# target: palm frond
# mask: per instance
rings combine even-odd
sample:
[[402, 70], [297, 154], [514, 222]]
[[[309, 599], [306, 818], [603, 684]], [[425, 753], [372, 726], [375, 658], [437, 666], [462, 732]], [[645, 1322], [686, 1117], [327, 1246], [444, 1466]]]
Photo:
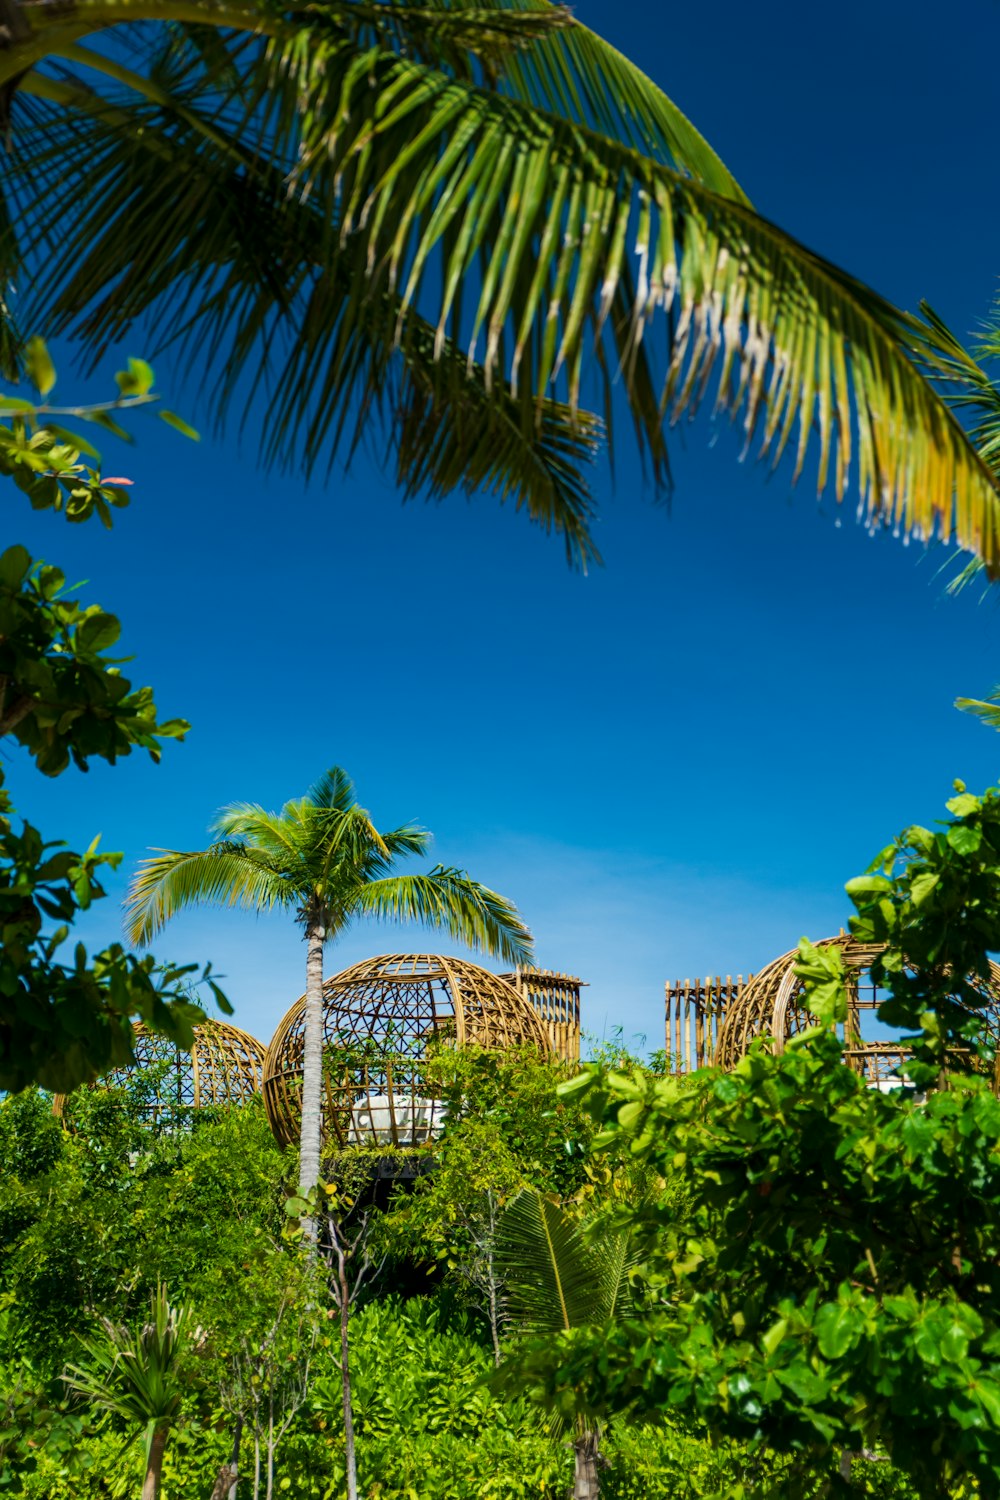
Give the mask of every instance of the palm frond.
[[[298, 204], [311, 207], [307, 235], [319, 238], [323, 285], [286, 277], [287, 300], [312, 312], [293, 321], [285, 398], [317, 369], [303, 353], [341, 351], [327, 366], [323, 430], [345, 420], [337, 403], [358, 372], [359, 336], [406, 355], [433, 329], [437, 387], [458, 407], [460, 362], [481, 373], [483, 392], [505, 391], [525, 436], [539, 433], [539, 395], [578, 409], [586, 366], [618, 373], [656, 474], [665, 475], [664, 421], [697, 410], [714, 378], [716, 410], [741, 419], [747, 443], [775, 463], [788, 452], [797, 479], [811, 448], [816, 456], [818, 489], [858, 490], [865, 519], [923, 537], [942, 536], [982, 555], [991, 571], [999, 564], [997, 489], [956, 421], [917, 369], [928, 326], [908, 317], [750, 210], [729, 177], [718, 173], [636, 69], [617, 74], [623, 99], [603, 103], [600, 82], [614, 61], [577, 28], [556, 32], [508, 59], [496, 89], [393, 52], [384, 33], [366, 47], [343, 26], [271, 37], [266, 78], [259, 70], [250, 92], [265, 114], [250, 133], [261, 155], [293, 170]], [[243, 305], [231, 297], [216, 306], [220, 329], [240, 328], [248, 348], [279, 341], [284, 313], [273, 296], [257, 306], [256, 281]], [[129, 221], [151, 252], [164, 232], [178, 239], [176, 203], [143, 195], [146, 216]], [[198, 266], [181, 243], [174, 268], [180, 320], [206, 309]], [[76, 236], [125, 235], [121, 206], [105, 218], [105, 197], [84, 191]], [[94, 258], [73, 290], [74, 319], [100, 286], [128, 299], [128, 283], [107, 278]], [[58, 275], [72, 277], [74, 253], [61, 246]], [[562, 71], [539, 57], [562, 47]], [[210, 262], [222, 286], [225, 256]]]
[[941, 389], [948, 404], [959, 413], [970, 429], [970, 436], [982, 460], [995, 475], [1000, 474], [1000, 388], [984, 366], [982, 360], [995, 357], [1000, 350], [1000, 324], [994, 312], [993, 320], [987, 323], [974, 350], [969, 351], [927, 302], [921, 302], [921, 311], [929, 330], [924, 348], [926, 373]]
[[345, 770], [338, 766], [332, 766], [310, 787], [306, 800], [320, 808], [346, 812], [356, 805], [355, 789], [353, 783]]
[[426, 852], [432, 839], [428, 831], [414, 824], [408, 824], [382, 834], [383, 841], [393, 858], [422, 854]]
[[[197, 122], [195, 104], [173, 100], [166, 125], [162, 108], [109, 106], [80, 86], [37, 79], [24, 89], [38, 89], [58, 112], [38, 108], [19, 138], [33, 165], [21, 192], [38, 274], [33, 279], [30, 317], [55, 332], [72, 328], [97, 358], [142, 319], [152, 319], [161, 342], [177, 341], [196, 367], [221, 370], [213, 395], [216, 420], [222, 422], [238, 388], [249, 392], [244, 417], [260, 426], [264, 462], [311, 471], [370, 438], [381, 463], [392, 463], [404, 498], [441, 499], [455, 490], [489, 493], [526, 509], [532, 521], [563, 536], [570, 562], [583, 566], [600, 559], [590, 535], [591, 501], [583, 473], [599, 446], [603, 425], [592, 415], [549, 397], [526, 428], [521, 404], [503, 381], [491, 381], [413, 310], [403, 315], [399, 297], [385, 293], [348, 309], [351, 289], [341, 258], [333, 272], [324, 268], [324, 228], [313, 203], [288, 197], [283, 172], [252, 152], [237, 123]], [[85, 199], [102, 201], [102, 215], [90, 227], [59, 225], [45, 196], [30, 196], [49, 171], [75, 176]]]
[[[575, 18], [573, 26], [557, 35], [540, 36], [534, 44], [508, 57], [498, 81], [498, 90], [525, 103], [589, 128], [689, 175], [713, 191], [745, 203], [749, 201], [738, 183], [706, 140], [665, 92], [628, 58]], [[539, 0], [513, 0], [523, 14]]]
[[[404, 308], [417, 307], [493, 376], [543, 392], [562, 371], [571, 407], [578, 402], [585, 359], [609, 329], [624, 386], [651, 451], [657, 453], [663, 416], [695, 411], [715, 373], [715, 410], [741, 415], [747, 442], [777, 463], [798, 426], [794, 478], [815, 441], [820, 492], [830, 481], [839, 499], [853, 478], [867, 519], [923, 537], [942, 534], [999, 565], [997, 491], [958, 423], [919, 372], [910, 353], [926, 338], [926, 329], [734, 199], [722, 196], [604, 136], [385, 54], [358, 55], [336, 44], [292, 52], [272, 43], [276, 82], [309, 105], [300, 115], [300, 160], [294, 179], [298, 191], [320, 201], [338, 236], [330, 254], [350, 245], [353, 278], [364, 267], [351, 301], [399, 288]], [[666, 358], [651, 407], [635, 376], [655, 330], [662, 330]], [[472, 290], [472, 308], [459, 310], [460, 287]]]
[[157, 857], [142, 861], [130, 884], [125, 905], [125, 928], [130, 942], [137, 946], [146, 946], [170, 918], [183, 909], [195, 905], [209, 904], [263, 911], [293, 904], [302, 899], [303, 891], [262, 852], [234, 843], [218, 843], [201, 852], [157, 851]]
[[389, 877], [371, 881], [356, 888], [351, 912], [389, 921], [413, 921], [442, 929], [462, 942], [514, 964], [531, 962], [533, 940], [513, 904], [457, 869], [437, 866], [426, 874]]
[[239, 844], [261, 858], [284, 876], [295, 889], [305, 893], [316, 881], [315, 854], [317, 845], [316, 810], [307, 797], [286, 803], [279, 812], [268, 811], [257, 803], [232, 803], [218, 812], [212, 824], [212, 831], [222, 842]]
[[986, 700], [977, 700], [969, 698], [960, 697], [955, 700], [955, 707], [964, 712], [971, 714], [989, 727], [1000, 730], [1000, 685], [993, 691]]
[[628, 1236], [608, 1231], [592, 1242], [584, 1239], [578, 1219], [534, 1189], [525, 1189], [512, 1201], [503, 1214], [498, 1245], [498, 1262], [503, 1275], [512, 1316], [522, 1332], [531, 1335], [560, 1332], [608, 1321], [613, 1316], [627, 1288]]

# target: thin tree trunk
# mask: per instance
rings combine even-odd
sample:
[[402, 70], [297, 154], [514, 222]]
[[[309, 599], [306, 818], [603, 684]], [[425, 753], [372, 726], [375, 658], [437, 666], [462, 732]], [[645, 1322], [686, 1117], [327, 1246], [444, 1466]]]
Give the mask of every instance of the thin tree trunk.
[[599, 1434], [597, 1430], [590, 1430], [577, 1437], [574, 1443], [575, 1464], [573, 1500], [599, 1500], [600, 1488], [598, 1468]]
[[497, 1287], [495, 1247], [496, 1243], [497, 1224], [496, 1201], [491, 1191], [487, 1194], [489, 1209], [488, 1238], [486, 1245], [485, 1254], [487, 1269], [488, 1313], [495, 1366], [499, 1367], [501, 1360], [501, 1353], [499, 1337], [499, 1311]]
[[[304, 1197], [317, 1186], [320, 1177], [323, 1028], [323, 957], [324, 929], [314, 918], [307, 927], [307, 974], [305, 1008], [299, 1190]], [[316, 1219], [311, 1217], [302, 1221], [306, 1240], [315, 1245], [317, 1233]]]
[[269, 1409], [266, 1478], [266, 1500], [273, 1500], [274, 1458], [274, 1398], [273, 1387], [269, 1393]]
[[237, 1487], [239, 1472], [240, 1453], [243, 1422], [243, 1417], [239, 1414], [235, 1420], [232, 1456], [232, 1483], [228, 1493], [228, 1500], [237, 1500]]
[[154, 1431], [150, 1449], [142, 1492], [142, 1500], [158, 1500], [160, 1489], [163, 1458], [169, 1434], [169, 1427], [159, 1426]]
[[347, 1489], [347, 1500], [358, 1500], [357, 1466], [353, 1418], [350, 1369], [349, 1330], [350, 1300], [344, 1247], [338, 1227], [334, 1232], [338, 1266], [339, 1306], [340, 1318], [342, 1394], [345, 1437], [345, 1454]]
[[259, 1500], [260, 1492], [260, 1476], [261, 1472], [259, 1431], [255, 1427], [254, 1442], [254, 1483], [253, 1500]]
[[237, 1467], [232, 1461], [228, 1461], [221, 1466], [209, 1500], [226, 1500], [227, 1496], [231, 1497], [235, 1495], [237, 1476]]

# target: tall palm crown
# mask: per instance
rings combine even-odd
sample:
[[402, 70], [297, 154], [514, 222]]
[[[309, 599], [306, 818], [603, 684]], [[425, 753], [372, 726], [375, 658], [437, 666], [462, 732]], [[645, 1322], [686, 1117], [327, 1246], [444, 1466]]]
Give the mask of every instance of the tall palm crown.
[[418, 921], [442, 928], [460, 940], [515, 964], [530, 959], [531, 939], [512, 904], [458, 869], [437, 866], [424, 875], [391, 875], [398, 858], [426, 853], [431, 835], [412, 824], [381, 834], [355, 798], [353, 785], [344, 770], [334, 766], [301, 799], [289, 801], [277, 815], [253, 804], [233, 804], [220, 811], [211, 829], [221, 837], [206, 850], [189, 853], [165, 851], [143, 863], [128, 892], [126, 925], [130, 940], [139, 947], [149, 943], [168, 919], [186, 906], [216, 903], [258, 911], [295, 907], [297, 920], [306, 928], [319, 927], [327, 940], [341, 933], [357, 917]]
[[80, 334], [95, 354], [143, 318], [223, 362], [222, 404], [246, 368], [245, 388], [268, 392], [264, 442], [268, 456], [308, 467], [380, 420], [405, 487], [440, 495], [459, 485], [496, 490], [563, 532], [572, 557], [592, 552], [583, 464], [599, 434], [581, 405], [585, 370], [596, 372], [607, 418], [616, 374], [657, 477], [667, 480], [664, 422], [696, 407], [711, 387], [716, 409], [741, 420], [747, 440], [774, 460], [789, 451], [797, 474], [813, 448], [819, 489], [855, 487], [871, 521], [956, 540], [1000, 568], [1000, 511], [995, 483], [925, 374], [941, 375], [941, 352], [933, 324], [906, 315], [753, 211], [725, 166], [667, 96], [621, 55], [548, 0], [382, 0], [273, 0], [70, 0], [68, 5], [7, 0], [9, 42], [0, 48], [0, 103], [7, 94], [12, 144], [0, 244], [5, 278], [30, 283], [33, 318]]
[[244, 802], [222, 809], [212, 828], [219, 838], [204, 851], [161, 851], [143, 863], [131, 884], [126, 902], [126, 927], [132, 943], [145, 946], [172, 916], [187, 906], [212, 903], [258, 911], [292, 907], [305, 932], [307, 977], [303, 1083], [300, 1188], [307, 1194], [319, 1179], [321, 1140], [320, 1102], [322, 1070], [323, 945], [359, 917], [423, 922], [448, 931], [453, 937], [516, 964], [531, 960], [531, 937], [512, 903], [459, 870], [438, 865], [424, 874], [399, 875], [391, 873], [398, 858], [425, 853], [430, 835], [412, 824], [382, 834], [356, 801], [352, 782], [341, 768], [333, 767], [300, 799], [288, 802], [278, 814]]

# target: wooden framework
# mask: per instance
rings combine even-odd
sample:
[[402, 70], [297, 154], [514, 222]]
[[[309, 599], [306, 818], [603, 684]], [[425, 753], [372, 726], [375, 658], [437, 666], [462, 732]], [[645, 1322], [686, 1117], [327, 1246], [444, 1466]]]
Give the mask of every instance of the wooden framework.
[[754, 977], [737, 975], [735, 981], [729, 975], [691, 979], [666, 984], [666, 1052], [670, 1071], [678, 1075], [713, 1062], [720, 1030], [730, 1009], [738, 1003], [745, 987]]
[[[795, 973], [797, 950], [789, 951], [763, 968], [724, 1011], [713, 1061], [725, 1068], [732, 1068], [758, 1037], [773, 1037], [775, 1051], [781, 1053], [789, 1039], [815, 1022], [802, 1005], [803, 982]], [[839, 946], [850, 978], [848, 1019], [841, 1029], [845, 1047], [845, 1062], [874, 1087], [894, 1086], [893, 1070], [906, 1059], [907, 1050], [894, 1040], [865, 1037], [865, 1017], [872, 1017], [885, 997], [872, 982], [869, 971], [880, 947], [860, 944], [847, 934], [822, 940], [817, 947]], [[983, 1012], [984, 1029], [996, 1040], [1000, 1040], [1000, 966], [990, 963], [991, 980], [986, 992], [988, 1002]]]
[[[324, 1137], [340, 1146], [366, 1143], [409, 1147], [434, 1139], [443, 1125], [444, 1105], [426, 1094], [425, 1063], [437, 1046], [476, 1046], [493, 1050], [530, 1044], [545, 1054], [553, 1050], [545, 1026], [528, 1001], [505, 979], [465, 960], [435, 955], [394, 954], [372, 958], [343, 971], [324, 983], [324, 1075], [322, 1104]], [[276, 1138], [282, 1146], [297, 1142], [300, 1125], [305, 996], [291, 1007], [276, 1030], [265, 1059], [263, 1091], [266, 1110]]]
[[520, 966], [516, 971], [502, 975], [534, 1009], [547, 1029], [553, 1050], [565, 1062], [579, 1062], [581, 1048], [580, 991], [585, 983], [578, 978], [559, 972]]
[[[233, 1107], [261, 1091], [265, 1047], [248, 1033], [223, 1021], [208, 1020], [194, 1027], [194, 1043], [189, 1053], [173, 1042], [135, 1022], [134, 1031], [135, 1064], [109, 1072], [87, 1087], [91, 1089], [112, 1089], [145, 1075], [149, 1088], [139, 1110], [150, 1124], [177, 1123], [187, 1110], [210, 1106]], [[53, 1112], [62, 1117], [68, 1096], [57, 1095], [53, 1102]]]

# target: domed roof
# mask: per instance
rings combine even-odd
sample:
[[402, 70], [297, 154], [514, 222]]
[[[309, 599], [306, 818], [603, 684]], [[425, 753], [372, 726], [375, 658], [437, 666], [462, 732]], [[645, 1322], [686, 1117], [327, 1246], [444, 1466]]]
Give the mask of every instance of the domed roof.
[[[432, 1138], [442, 1126], [443, 1110], [440, 1101], [425, 1097], [422, 1065], [432, 1043], [497, 1049], [529, 1045], [546, 1054], [552, 1047], [545, 1027], [528, 1000], [503, 978], [465, 959], [423, 954], [382, 955], [351, 966], [324, 983], [324, 1131], [341, 1145], [365, 1141], [410, 1146]], [[291, 1145], [299, 1135], [305, 997], [301, 996], [283, 1018], [268, 1049], [264, 1067], [264, 1102], [277, 1140]]]
[[[757, 1037], [772, 1037], [776, 1053], [782, 1052], [788, 1039], [816, 1022], [803, 1004], [804, 983], [795, 972], [799, 950], [793, 949], [770, 962], [753, 977], [727, 1010], [719, 1035], [715, 1058], [716, 1065], [732, 1069]], [[845, 1061], [874, 1085], [884, 1085], [909, 1051], [896, 1039], [866, 1035], [877, 1008], [887, 996], [872, 983], [869, 971], [882, 945], [862, 944], [847, 934], [818, 941], [816, 947], [840, 947], [849, 981], [848, 1019], [842, 1029]], [[990, 983], [984, 991], [987, 1002], [983, 1012], [983, 1030], [1000, 1039], [1000, 966], [990, 963]]]
[[[190, 1052], [138, 1022], [134, 1026], [135, 1064], [110, 1071], [87, 1087], [91, 1089], [113, 1089], [145, 1074], [150, 1084], [147, 1098], [139, 1108], [151, 1122], [176, 1121], [183, 1111], [211, 1105], [229, 1107], [239, 1104], [261, 1090], [265, 1048], [252, 1035], [226, 1022], [209, 1019], [193, 1027], [194, 1039]], [[58, 1094], [53, 1103], [54, 1112], [62, 1116], [68, 1096]]]

